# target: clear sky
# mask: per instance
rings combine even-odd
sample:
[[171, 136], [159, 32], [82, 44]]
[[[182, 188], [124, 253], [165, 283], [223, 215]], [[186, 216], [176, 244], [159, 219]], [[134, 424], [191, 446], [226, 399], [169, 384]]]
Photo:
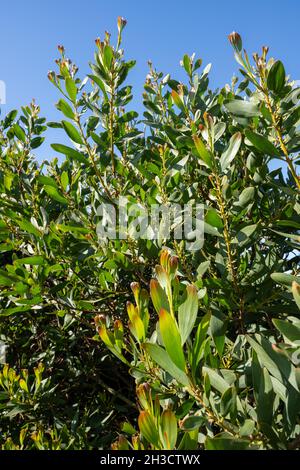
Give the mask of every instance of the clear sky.
[[[141, 99], [142, 87], [147, 71], [147, 60], [151, 59], [157, 68], [174, 76], [182, 77], [179, 62], [184, 53], [194, 53], [206, 63], [212, 62], [211, 87], [224, 86], [238, 68], [226, 36], [234, 29], [242, 35], [244, 44], [249, 52], [258, 51], [263, 44], [271, 46], [271, 55], [281, 59], [294, 79], [300, 79], [299, 40], [300, 0], [226, 0], [190, 0], [186, 1], [168, 0], [131, 1], [127, 0], [15, 0], [1, 3], [0, 12], [0, 80], [5, 81], [7, 90], [7, 104], [2, 107], [2, 114], [29, 103], [33, 96], [41, 107], [41, 114], [46, 116], [48, 120], [58, 120], [61, 116], [53, 104], [58, 101], [58, 92], [47, 79], [47, 71], [55, 68], [54, 60], [58, 55], [57, 44], [63, 44], [67, 50], [67, 54], [80, 68], [80, 75], [82, 79], [88, 71], [88, 63], [93, 57], [95, 37], [103, 37], [105, 29], [115, 34], [117, 15], [123, 16], [128, 20], [123, 43], [127, 57], [137, 59], [137, 64], [128, 81], [134, 86], [135, 96], [134, 106], [141, 110]], [[63, 131], [50, 130], [46, 142], [39, 151], [40, 158], [52, 158], [55, 153], [49, 146], [50, 142], [59, 141]]]

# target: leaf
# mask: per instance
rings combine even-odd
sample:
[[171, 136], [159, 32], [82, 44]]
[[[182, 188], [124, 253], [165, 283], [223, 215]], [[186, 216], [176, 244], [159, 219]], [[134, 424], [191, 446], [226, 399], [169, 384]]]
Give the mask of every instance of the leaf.
[[270, 70], [269, 71], [267, 79], [267, 85], [270, 90], [276, 94], [281, 92], [285, 84], [286, 77], [285, 70], [284, 66], [280, 60], [277, 60], [272, 66]]
[[222, 237], [222, 235], [216, 227], [214, 227], [206, 222], [205, 220], [204, 222], [204, 233], [209, 234], [213, 236]]
[[145, 330], [143, 321], [137, 313], [133, 314], [135, 315], [132, 315], [131, 319], [128, 325], [131, 332], [138, 342], [139, 342], [145, 339]]
[[34, 235], [39, 238], [41, 237], [41, 234], [39, 230], [29, 221], [25, 219], [21, 220], [16, 222], [19, 227], [26, 232], [30, 233], [30, 234]]
[[154, 419], [150, 414], [148, 411], [141, 411], [141, 412], [138, 418], [138, 424], [140, 431], [145, 438], [148, 442], [155, 446], [158, 446], [159, 438], [159, 436], [157, 428]]
[[83, 154], [76, 150], [67, 146], [60, 144], [51, 144], [51, 147], [56, 151], [63, 154], [80, 163], [86, 163], [87, 161], [87, 159]]
[[182, 450], [189, 450], [187, 451], [197, 450], [199, 446], [198, 441], [198, 431], [197, 429], [189, 432], [185, 432], [183, 435], [182, 439], [179, 444], [177, 450], [181, 451]]
[[273, 412], [275, 393], [274, 394], [272, 383], [268, 372], [265, 367], [261, 367], [259, 362], [258, 362], [256, 353], [254, 353], [252, 363], [252, 377], [254, 390], [254, 394], [256, 403], [256, 410], [259, 423], [267, 423], [271, 426], [273, 419]]
[[15, 264], [18, 265], [41, 265], [45, 264], [45, 261], [43, 257], [41, 256], [34, 256], [30, 257], [26, 257], [15, 260]]
[[26, 136], [24, 131], [16, 122], [13, 127], [13, 130], [15, 135], [18, 139], [24, 143], [25, 143], [26, 139]]
[[299, 277], [288, 274], [282, 273], [272, 273], [271, 276], [272, 280], [279, 284], [285, 285], [291, 287], [292, 283], [294, 282], [298, 283]]
[[220, 375], [214, 370], [205, 366], [204, 366], [202, 370], [203, 376], [206, 372], [207, 373], [209, 377], [211, 385], [218, 391], [222, 394], [231, 386], [223, 379], [224, 378]]
[[173, 100], [176, 105], [180, 109], [185, 112], [185, 108], [183, 100], [181, 98], [178, 93], [174, 90], [172, 90], [171, 93]]
[[64, 190], [65, 192], [67, 188], [67, 187], [69, 184], [69, 177], [67, 172], [65, 171], [63, 171], [61, 175], [61, 183]]
[[247, 340], [250, 344], [253, 349], [256, 353], [260, 362], [268, 371], [272, 375], [283, 384], [287, 381], [298, 391], [298, 387], [297, 382], [295, 375], [295, 368], [292, 364], [287, 357], [280, 353], [276, 352], [273, 348], [271, 343], [264, 338], [258, 334], [255, 334], [256, 341], [252, 338], [250, 336], [246, 335]]
[[174, 449], [176, 445], [177, 439], [177, 420], [175, 415], [173, 411], [171, 410], [164, 410], [161, 417], [161, 430], [163, 438], [162, 440], [163, 440], [165, 444], [164, 448], [170, 450]]
[[232, 420], [236, 417], [237, 409], [237, 395], [235, 387], [230, 387], [222, 394], [220, 404], [220, 410], [222, 417], [226, 417], [229, 413]]
[[199, 429], [199, 427], [203, 425], [206, 421], [206, 419], [202, 416], [192, 415], [194, 416], [189, 416], [185, 418], [184, 419], [181, 423], [180, 428], [186, 431], [190, 431], [194, 430]]
[[212, 168], [214, 163], [213, 159], [213, 155], [211, 153], [206, 147], [202, 140], [196, 135], [194, 135], [193, 138], [195, 145], [197, 151], [202, 161], [210, 168]]
[[217, 350], [220, 357], [222, 356], [225, 342], [226, 323], [226, 319], [223, 313], [217, 310], [213, 309], [212, 310], [212, 311], [210, 319], [210, 331]]
[[248, 187], [243, 190], [238, 199], [237, 204], [240, 207], [244, 207], [246, 206], [254, 200], [255, 192], [255, 188], [253, 187]]
[[226, 433], [223, 433], [218, 436], [212, 438], [210, 437], [206, 437], [205, 444], [205, 449], [208, 450], [245, 450], [249, 447], [250, 441], [243, 439], [234, 439], [231, 435]]
[[191, 332], [194, 327], [196, 321], [198, 310], [198, 298], [197, 291], [196, 287], [192, 285], [188, 285], [186, 288], [186, 300], [179, 306], [178, 311], [178, 316], [179, 328], [181, 339], [181, 344], [184, 345], [186, 341], [189, 337]]
[[38, 178], [37, 178], [40, 183], [44, 185], [48, 185], [52, 186], [56, 188], [58, 188], [58, 186], [56, 182], [53, 178], [49, 177], [50, 176], [39, 175]]
[[261, 152], [270, 156], [280, 156], [281, 154], [279, 150], [265, 137], [260, 134], [253, 132], [249, 130], [246, 130], [245, 133], [246, 136], [253, 146]]
[[2, 269], [0, 269], [0, 285], [3, 286], [10, 286], [14, 284], [19, 281], [19, 278], [17, 276], [11, 275], [6, 271]]
[[215, 228], [222, 229], [223, 227], [223, 223], [222, 219], [216, 210], [217, 209], [211, 208], [209, 208], [205, 216], [205, 222], [212, 226], [213, 227], [217, 227]]
[[166, 351], [161, 347], [155, 344], [149, 343], [143, 343], [143, 347], [153, 360], [164, 370], [177, 380], [177, 382], [185, 386], [189, 386], [189, 380], [186, 374], [176, 366], [170, 358]]
[[79, 144], [83, 144], [83, 140], [78, 131], [70, 122], [66, 121], [62, 121], [62, 124], [64, 129], [70, 138], [70, 139]]
[[158, 314], [162, 308], [167, 310], [171, 309], [170, 308], [166, 293], [160, 285], [158, 281], [154, 279], [153, 278], [150, 282], [150, 295], [155, 309]]
[[188, 75], [191, 75], [192, 71], [191, 63], [190, 58], [186, 53], [183, 58], [183, 64], [184, 68]]
[[44, 137], [38, 137], [40, 136], [36, 137], [32, 139], [31, 138], [30, 145], [32, 147], [30, 148], [35, 149], [41, 146], [45, 139]]
[[278, 319], [273, 319], [272, 322], [273, 322], [275, 326], [280, 332], [288, 341], [289, 342], [299, 346], [300, 343], [300, 321], [298, 326], [288, 321], [286, 321]]
[[215, 124], [214, 129], [214, 142], [217, 142], [221, 137], [224, 133], [226, 129], [226, 124], [223, 122], [219, 122]]
[[197, 279], [202, 278], [205, 273], [210, 266], [211, 262], [209, 260], [201, 263], [200, 264], [197, 269]]
[[106, 44], [104, 47], [103, 54], [103, 59], [105, 67], [109, 70], [110, 70], [111, 65], [113, 57], [113, 51], [110, 45]]
[[3, 129], [7, 129], [12, 123], [16, 117], [18, 113], [18, 111], [16, 110], [11, 110], [6, 116], [3, 123]]
[[163, 343], [169, 356], [176, 366], [184, 372], [186, 367], [184, 355], [181, 345], [182, 340], [175, 320], [170, 313], [166, 310], [162, 308], [159, 313], [159, 325], [160, 333], [162, 337]]
[[125, 123], [130, 121], [138, 117], [138, 113], [134, 111], [130, 111], [123, 114], [118, 118], [118, 122], [121, 123]]
[[240, 429], [240, 431], [239, 433], [241, 437], [248, 436], [249, 436], [252, 434], [253, 434], [255, 427], [255, 422], [251, 419], [246, 419]]
[[57, 109], [61, 111], [67, 118], [74, 119], [74, 113], [71, 107], [65, 100], [61, 99], [60, 99], [58, 103], [56, 105]]
[[223, 172], [227, 169], [237, 154], [240, 148], [242, 140], [242, 136], [240, 132], [238, 132], [232, 136], [230, 140], [227, 148], [222, 154], [220, 160], [221, 168]]
[[88, 75], [89, 78], [97, 84], [103, 93], [105, 98], [107, 98], [107, 94], [106, 90], [105, 85], [101, 79], [95, 75]]
[[240, 247], [242, 247], [251, 242], [251, 236], [255, 233], [257, 228], [257, 224], [252, 224], [244, 227], [237, 233], [236, 238], [234, 241], [237, 241]]
[[193, 375], [194, 376], [201, 357], [202, 348], [205, 340], [209, 325], [210, 321], [210, 314], [208, 313], [203, 316], [197, 330], [193, 343], [191, 355], [191, 364]]
[[247, 101], [235, 99], [233, 100], [223, 104], [224, 105], [230, 113], [231, 113], [237, 116], [248, 118], [254, 117], [260, 115], [260, 111], [258, 105], [254, 103]]
[[66, 198], [58, 192], [58, 191], [55, 187], [47, 185], [46, 186], [45, 184], [44, 189], [49, 196], [53, 199], [63, 204], [68, 204], [68, 202]]
[[72, 102], [76, 102], [77, 92], [77, 88], [75, 83], [73, 79], [69, 77], [68, 76], [65, 80], [66, 89], [69, 96]]

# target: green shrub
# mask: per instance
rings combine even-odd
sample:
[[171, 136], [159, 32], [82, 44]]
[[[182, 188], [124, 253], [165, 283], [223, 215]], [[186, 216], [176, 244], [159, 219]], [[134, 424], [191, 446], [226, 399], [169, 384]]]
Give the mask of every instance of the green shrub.
[[[273, 448], [299, 448], [299, 310], [299, 276], [300, 180], [296, 170], [299, 163], [299, 90], [286, 74], [282, 62], [267, 58], [267, 47], [251, 64], [237, 32], [229, 36], [243, 76], [218, 91], [209, 90], [209, 66], [202, 68], [202, 61], [186, 54], [181, 63], [188, 77], [185, 84], [150, 67], [143, 95], [145, 111], [142, 121], [129, 107], [133, 92], [126, 80], [135, 61], [125, 61], [121, 44], [125, 20], [119, 18], [117, 44], [114, 48], [109, 34], [96, 41], [95, 58], [87, 78], [79, 79], [77, 66], [66, 57], [64, 48], [59, 46], [58, 70], [47, 75], [60, 94], [57, 107], [63, 116], [61, 122], [46, 123], [35, 103], [22, 108], [22, 115], [13, 110], [0, 123], [0, 339], [6, 347], [6, 363], [1, 373], [0, 444], [3, 448], [76, 449], [113, 448], [178, 448], [182, 449]], [[185, 240], [167, 239], [161, 230], [159, 239], [136, 238], [127, 233], [125, 238], [102, 240], [97, 234], [103, 219], [98, 209], [105, 203], [116, 207], [120, 197], [125, 197], [133, 220], [136, 207], [149, 211], [153, 205], [200, 204], [204, 210], [205, 244]], [[47, 126], [59, 129], [70, 137], [70, 145], [52, 144], [54, 150], [65, 157], [38, 164], [33, 151], [42, 144]], [[42, 387], [36, 392], [36, 371], [43, 371]], [[131, 304], [131, 284], [135, 300]]]

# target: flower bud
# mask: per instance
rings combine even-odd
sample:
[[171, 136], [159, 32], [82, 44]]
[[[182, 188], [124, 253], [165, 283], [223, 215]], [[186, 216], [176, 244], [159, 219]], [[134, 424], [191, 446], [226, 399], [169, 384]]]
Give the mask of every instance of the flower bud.
[[264, 57], [268, 54], [269, 50], [269, 47], [267, 46], [263, 46], [262, 49]]
[[120, 34], [126, 25], [127, 23], [127, 20], [124, 18], [120, 16], [119, 16], [117, 21], [118, 29], [118, 30]]
[[111, 33], [110, 33], [107, 31], [105, 31], [105, 40], [106, 44], [109, 44], [110, 42]]
[[252, 55], [254, 60], [257, 65], [259, 58], [259, 57], [257, 53], [253, 53], [253, 55]]
[[208, 129], [212, 129], [214, 124], [213, 118], [209, 113], [205, 112], [204, 111], [203, 117]]
[[236, 32], [232, 32], [228, 37], [229, 40], [232, 45], [237, 51], [241, 52], [242, 48], [242, 40], [240, 35]]
[[98, 315], [94, 318], [95, 324], [97, 328], [102, 325], [104, 324], [105, 326], [106, 322], [106, 316], [104, 314], [100, 314]]
[[103, 47], [104, 45], [100, 38], [99, 37], [95, 39], [95, 43], [99, 50], [103, 50]]
[[48, 75], [48, 79], [52, 82], [56, 81], [55, 80], [55, 72], [53, 71], [49, 71], [47, 77]]
[[150, 385], [147, 383], [142, 383], [137, 387], [136, 391], [139, 401], [141, 405], [144, 410], [149, 410], [151, 406], [152, 402], [151, 389]]
[[176, 274], [176, 273], [178, 266], [178, 258], [176, 256], [172, 256], [170, 259], [169, 265], [170, 267], [170, 274]]
[[122, 332], [123, 332], [123, 325], [121, 320], [118, 319], [114, 321], [114, 330], [118, 330]]
[[168, 250], [165, 249], [161, 251], [160, 258], [160, 265], [166, 269], [164, 270], [168, 270], [168, 269], [170, 254]]
[[132, 292], [133, 292], [136, 304], [139, 305], [140, 288], [140, 287], [139, 283], [135, 282], [132, 282], [130, 285]]
[[57, 47], [59, 52], [63, 55], [65, 51], [65, 49], [63, 45], [58, 45]]

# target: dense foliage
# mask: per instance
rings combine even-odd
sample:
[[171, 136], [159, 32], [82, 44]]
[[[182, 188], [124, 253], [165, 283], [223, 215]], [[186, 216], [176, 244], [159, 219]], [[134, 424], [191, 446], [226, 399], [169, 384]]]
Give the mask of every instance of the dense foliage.
[[[300, 449], [300, 325], [299, 230], [300, 226], [299, 179], [297, 175], [300, 145], [300, 91], [286, 74], [282, 62], [267, 58], [268, 49], [264, 47], [261, 55], [255, 54], [251, 63], [236, 32], [229, 36], [243, 78], [215, 91], [208, 89], [210, 65], [203, 68], [201, 60], [185, 54], [181, 64], [188, 78], [184, 84], [150, 66], [143, 93], [144, 117], [128, 108], [133, 93], [126, 77], [135, 63], [124, 59], [121, 41], [126, 21], [119, 17], [117, 43], [114, 48], [108, 33], [96, 42], [96, 51], [89, 75], [82, 80], [60, 45], [56, 72], [49, 72], [49, 79], [61, 95], [56, 106], [62, 114], [62, 122], [46, 122], [34, 101], [19, 114], [14, 109], [0, 123], [0, 335], [3, 362], [0, 374], [0, 446], [4, 449], [91, 449], [95, 448], [138, 449], [250, 449]], [[100, 240], [96, 225], [104, 221], [98, 210], [103, 202], [116, 206], [119, 196], [125, 196], [132, 207], [150, 208], [154, 204], [204, 204], [205, 244], [189, 251], [185, 240], [132, 238]], [[42, 144], [47, 125], [67, 133], [71, 146], [54, 143], [51, 147], [63, 157], [39, 164], [33, 153]]]

